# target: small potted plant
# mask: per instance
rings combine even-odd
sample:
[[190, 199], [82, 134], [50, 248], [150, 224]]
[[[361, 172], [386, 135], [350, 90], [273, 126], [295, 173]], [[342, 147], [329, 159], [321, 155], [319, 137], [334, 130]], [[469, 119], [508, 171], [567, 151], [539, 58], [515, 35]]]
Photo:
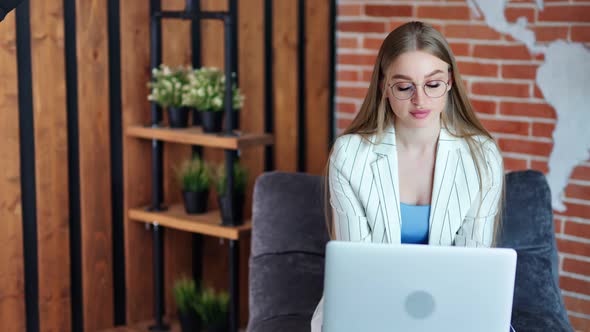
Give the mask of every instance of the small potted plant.
[[[227, 174], [225, 164], [220, 164], [217, 168], [215, 178], [216, 189], [218, 196], [218, 203], [221, 211], [222, 223], [224, 225], [229, 225], [233, 226], [243, 224], [243, 214], [245, 199], [245, 193], [248, 175], [246, 169], [237, 162], [235, 162], [233, 175], [234, 177], [234, 190], [231, 194], [227, 192]], [[230, 207], [229, 200], [229, 194], [233, 195], [233, 203]]]
[[200, 316], [196, 309], [200, 296], [200, 290], [192, 279], [183, 278], [176, 281], [173, 287], [174, 298], [178, 309], [178, 314], [182, 332], [188, 332], [201, 331], [201, 321]]
[[177, 170], [177, 176], [181, 186], [183, 195], [185, 210], [187, 214], [197, 214], [207, 212], [207, 207], [209, 192], [209, 188], [211, 181], [211, 171], [209, 166], [204, 161], [197, 157], [182, 163], [180, 167]]
[[[191, 107], [196, 111], [193, 115], [193, 124], [201, 124], [205, 133], [214, 133], [221, 132], [223, 128], [224, 105], [225, 79], [224, 73], [217, 68], [213, 67], [203, 67], [198, 69], [190, 71], [188, 75], [188, 83], [183, 90], [182, 104], [186, 106]], [[238, 88], [234, 86], [233, 93], [234, 123], [233, 129], [238, 128], [237, 117], [237, 111], [243, 106], [244, 97], [240, 92]], [[194, 121], [199, 118], [198, 113], [200, 116], [200, 121]]]
[[196, 308], [206, 332], [228, 332], [229, 295], [225, 292], [215, 293], [213, 289], [209, 288], [202, 291], [198, 301], [196, 303]]
[[172, 68], [162, 64], [157, 68], [152, 68], [152, 81], [148, 83], [148, 87], [152, 89], [147, 99], [154, 102], [166, 109], [168, 113], [169, 123], [171, 128], [183, 128], [188, 126], [188, 109], [183, 106], [182, 99], [184, 87], [188, 84], [186, 69], [182, 67]]

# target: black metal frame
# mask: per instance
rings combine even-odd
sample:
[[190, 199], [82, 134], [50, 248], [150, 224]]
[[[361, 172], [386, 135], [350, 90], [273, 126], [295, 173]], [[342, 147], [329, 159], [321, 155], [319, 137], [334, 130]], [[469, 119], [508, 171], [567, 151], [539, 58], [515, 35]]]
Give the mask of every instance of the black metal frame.
[[[161, 0], [150, 0], [150, 63], [152, 68], [158, 67], [162, 60], [162, 38], [161, 23], [162, 19], [174, 19], [191, 20], [192, 26], [191, 33], [200, 32], [199, 23], [201, 19], [218, 19], [224, 21], [225, 47], [225, 76], [226, 76], [224, 101], [225, 105], [225, 125], [224, 136], [235, 136], [233, 129], [232, 85], [233, 81], [232, 73], [236, 71], [236, 84], [237, 82], [237, 0], [228, 0], [229, 12], [202, 12], [198, 4], [190, 0], [186, 0], [185, 11], [161, 11]], [[154, 303], [154, 315], [155, 325], [149, 327], [151, 331], [167, 331], [170, 327], [163, 321], [164, 311], [164, 256], [163, 252], [164, 228], [154, 220], [153, 225], [153, 265], [155, 298]], [[239, 325], [239, 244], [238, 240], [231, 240], [229, 256], [230, 264], [230, 307], [229, 332], [236, 332]], [[167, 209], [162, 205], [163, 199], [163, 142], [153, 139], [152, 144], [152, 201], [149, 210], [154, 211], [161, 211]], [[237, 157], [235, 150], [225, 150], [225, 159], [228, 200], [228, 205], [233, 207], [234, 194], [234, 162]], [[160, 106], [151, 102], [151, 127], [160, 127], [162, 118]], [[193, 255], [201, 255], [201, 235], [193, 235]], [[201, 276], [201, 267], [202, 261], [200, 257], [193, 257], [193, 274], [196, 278]], [[193, 51], [200, 49], [193, 35], [192, 45]], [[199, 65], [200, 57], [193, 54], [193, 65]], [[198, 147], [193, 147], [193, 153], [201, 154], [202, 150]], [[231, 225], [237, 224], [233, 221]]]

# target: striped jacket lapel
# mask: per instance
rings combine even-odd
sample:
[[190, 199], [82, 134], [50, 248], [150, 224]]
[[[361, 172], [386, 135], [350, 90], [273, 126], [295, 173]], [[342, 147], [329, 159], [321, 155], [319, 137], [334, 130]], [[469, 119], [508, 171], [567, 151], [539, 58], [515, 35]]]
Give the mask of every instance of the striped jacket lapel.
[[384, 137], [381, 143], [374, 145], [373, 150], [378, 156], [376, 160], [371, 164], [375, 183], [380, 201], [380, 210], [385, 229], [385, 234], [389, 243], [401, 243], [401, 220], [399, 198], [399, 190], [398, 167], [395, 133], [392, 126], [385, 130]]
[[[429, 244], [440, 245], [451, 245], [456, 226], [451, 224], [448, 208], [458, 198], [452, 195], [459, 162], [457, 139], [449, 134], [447, 130], [442, 128], [439, 135], [436, 157], [431, 200], [431, 212], [429, 220]], [[401, 231], [402, 221], [400, 211], [400, 203], [398, 162], [395, 133], [393, 125], [385, 130], [382, 142], [373, 146], [373, 152], [377, 154], [377, 158], [371, 165], [375, 183], [380, 202], [380, 213], [384, 222], [385, 234], [389, 243], [401, 243]]]
[[431, 211], [429, 221], [429, 244], [440, 245], [450, 245], [454, 237], [455, 230], [448, 210], [450, 205], [454, 206], [457, 196], [452, 194], [455, 189], [456, 192], [455, 183], [459, 162], [457, 139], [449, 134], [447, 130], [442, 128], [440, 132], [437, 149], [431, 201]]

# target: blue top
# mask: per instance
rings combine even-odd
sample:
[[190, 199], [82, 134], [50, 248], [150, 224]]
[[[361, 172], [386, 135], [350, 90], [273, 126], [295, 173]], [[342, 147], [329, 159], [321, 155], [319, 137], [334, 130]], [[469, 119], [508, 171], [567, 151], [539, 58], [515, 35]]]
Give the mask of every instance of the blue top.
[[428, 244], [429, 223], [430, 209], [430, 205], [411, 205], [400, 203], [402, 223], [401, 236], [401, 243], [418, 244]]

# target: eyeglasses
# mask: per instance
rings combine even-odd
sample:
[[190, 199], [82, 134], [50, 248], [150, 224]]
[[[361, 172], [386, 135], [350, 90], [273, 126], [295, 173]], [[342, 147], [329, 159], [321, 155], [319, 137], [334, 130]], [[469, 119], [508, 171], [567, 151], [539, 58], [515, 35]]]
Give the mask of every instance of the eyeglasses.
[[[399, 100], [406, 100], [411, 98], [415, 95], [416, 91], [416, 86], [411, 82], [399, 82], [390, 86], [391, 90], [393, 96]], [[426, 96], [433, 98], [438, 98], [443, 96], [446, 92], [448, 87], [448, 83], [444, 81], [440, 80], [431, 80], [433, 81], [428, 81], [423, 84], [423, 90]]]

